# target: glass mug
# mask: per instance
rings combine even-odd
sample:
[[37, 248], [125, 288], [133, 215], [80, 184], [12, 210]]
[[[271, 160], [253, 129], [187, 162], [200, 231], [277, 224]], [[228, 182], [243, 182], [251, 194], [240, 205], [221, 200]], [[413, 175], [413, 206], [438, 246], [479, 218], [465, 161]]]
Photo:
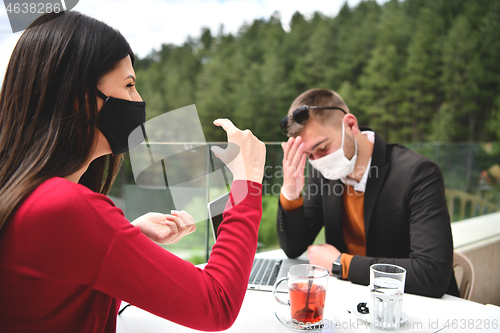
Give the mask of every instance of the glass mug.
[[[275, 283], [273, 290], [273, 295], [280, 304], [290, 307], [292, 321], [297, 325], [306, 327], [320, 324], [323, 318], [327, 287], [329, 276], [329, 271], [320, 266], [305, 264], [291, 266], [287, 272], [287, 277], [279, 280]], [[288, 283], [289, 301], [285, 302], [280, 299], [277, 294], [277, 288], [285, 279]]]

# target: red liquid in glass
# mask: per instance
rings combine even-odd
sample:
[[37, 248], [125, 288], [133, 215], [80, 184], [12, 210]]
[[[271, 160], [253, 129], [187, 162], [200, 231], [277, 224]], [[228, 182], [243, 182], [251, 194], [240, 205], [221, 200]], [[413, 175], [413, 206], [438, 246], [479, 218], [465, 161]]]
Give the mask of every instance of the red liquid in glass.
[[320, 322], [323, 318], [326, 290], [323, 286], [312, 284], [311, 286], [308, 307], [306, 307], [306, 303], [309, 285], [307, 282], [301, 282], [299, 283], [293, 283], [290, 287], [290, 291], [289, 293], [290, 297], [291, 315], [293, 320], [299, 323], [315, 323]]

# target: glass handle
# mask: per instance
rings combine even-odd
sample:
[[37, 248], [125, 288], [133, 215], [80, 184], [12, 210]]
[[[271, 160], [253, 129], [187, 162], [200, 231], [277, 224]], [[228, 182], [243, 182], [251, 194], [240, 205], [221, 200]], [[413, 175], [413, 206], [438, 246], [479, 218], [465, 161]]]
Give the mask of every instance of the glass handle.
[[290, 306], [290, 303], [288, 299], [286, 302], [285, 302], [280, 299], [277, 294], [277, 289], [278, 287], [282, 282], [287, 280], [287, 278], [285, 277], [283, 278], [282, 278], [275, 283], [273, 289], [273, 295], [277, 302], [281, 304], [286, 306]]

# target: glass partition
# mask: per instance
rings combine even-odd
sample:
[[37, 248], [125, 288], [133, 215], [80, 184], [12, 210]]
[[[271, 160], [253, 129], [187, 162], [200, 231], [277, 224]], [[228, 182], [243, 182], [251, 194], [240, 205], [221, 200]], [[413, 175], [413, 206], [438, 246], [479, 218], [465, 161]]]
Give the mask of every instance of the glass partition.
[[426, 156], [438, 164], [443, 174], [445, 184], [448, 207], [452, 222], [490, 213], [500, 210], [500, 142], [494, 143], [410, 143], [405, 146]]
[[[132, 169], [129, 155], [125, 156], [124, 164], [109, 195], [124, 212], [126, 217], [131, 221], [148, 212], [168, 213], [174, 209], [187, 211], [197, 220], [197, 231], [183, 238], [178, 244], [162, 246], [173, 253], [196, 264], [206, 262], [214, 241], [208, 218], [207, 203], [228, 191], [232, 180], [232, 175], [210, 151], [210, 147], [215, 144], [224, 147], [224, 143], [177, 143], [173, 144], [167, 143], [154, 143], [156, 151], [164, 150], [166, 158], [160, 163], [144, 162], [146, 166], [139, 176]], [[500, 143], [476, 144], [407, 143], [407, 147], [428, 157], [439, 165], [444, 177], [449, 211], [453, 221], [490, 213], [496, 211], [500, 211]], [[266, 143], [267, 152], [263, 186], [263, 214], [259, 234], [258, 252], [279, 248], [275, 228], [278, 201], [282, 182], [282, 164], [283, 153], [279, 142]], [[316, 239], [317, 244], [325, 241], [321, 232]]]

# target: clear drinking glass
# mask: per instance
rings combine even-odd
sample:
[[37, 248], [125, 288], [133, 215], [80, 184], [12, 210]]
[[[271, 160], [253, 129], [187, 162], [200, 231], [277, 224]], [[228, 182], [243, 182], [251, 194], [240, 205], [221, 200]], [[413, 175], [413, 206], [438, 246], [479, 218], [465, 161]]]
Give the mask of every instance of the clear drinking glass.
[[400, 266], [389, 264], [375, 264], [370, 267], [370, 288], [371, 300], [369, 310], [370, 314], [371, 332], [399, 332], [401, 318], [403, 298], [406, 274], [406, 270]]

